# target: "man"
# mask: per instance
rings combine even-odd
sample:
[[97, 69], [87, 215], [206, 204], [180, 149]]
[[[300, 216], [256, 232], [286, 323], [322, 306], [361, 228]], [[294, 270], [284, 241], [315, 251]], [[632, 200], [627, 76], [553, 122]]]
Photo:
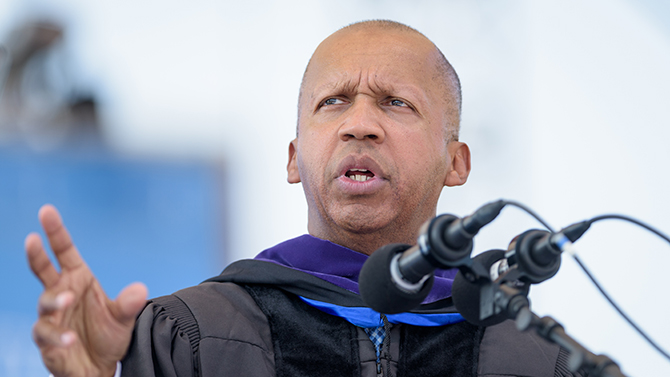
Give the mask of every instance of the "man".
[[25, 242], [31, 268], [45, 286], [33, 335], [48, 368], [57, 376], [113, 376], [119, 364], [123, 375], [150, 376], [238, 376], [383, 375], [414, 376], [444, 375], [457, 376], [496, 375], [553, 376], [564, 368], [558, 347], [546, 345], [529, 334], [520, 334], [506, 324], [485, 329], [465, 323], [454, 311], [449, 298], [454, 271], [437, 272], [436, 288], [417, 311], [388, 317], [365, 308], [357, 294], [358, 271], [368, 255], [388, 243], [414, 244], [421, 224], [434, 216], [442, 187], [465, 184], [470, 170], [470, 154], [467, 145], [458, 141], [460, 109], [460, 85], [455, 72], [434, 44], [416, 30], [391, 21], [373, 21], [349, 25], [321, 42], [306, 69], [300, 92], [297, 137], [289, 145], [288, 182], [302, 182], [308, 204], [308, 234], [262, 252], [255, 260], [233, 263], [222, 275], [200, 285], [145, 304], [147, 292], [142, 284], [129, 285], [114, 302], [107, 298], [74, 247], [54, 207], [44, 206], [39, 216], [53, 250], [63, 269], [58, 273], [45, 254], [38, 235], [30, 234]]

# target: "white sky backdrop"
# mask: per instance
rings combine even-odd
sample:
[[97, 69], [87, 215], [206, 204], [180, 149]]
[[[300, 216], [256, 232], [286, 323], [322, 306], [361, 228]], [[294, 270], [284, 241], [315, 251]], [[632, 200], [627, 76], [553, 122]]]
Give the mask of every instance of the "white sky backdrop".
[[[77, 81], [101, 94], [106, 131], [117, 149], [133, 154], [217, 159], [225, 162], [228, 184], [229, 260], [252, 256], [266, 247], [306, 232], [306, 206], [300, 186], [286, 184], [287, 144], [294, 136], [299, 81], [307, 61], [319, 41], [343, 25], [364, 19], [390, 18], [417, 28], [437, 44], [460, 73], [464, 94], [462, 140], [470, 144], [473, 155], [473, 172], [466, 186], [445, 191], [437, 211], [466, 215], [484, 203], [501, 197], [518, 200], [533, 208], [557, 228], [603, 213], [628, 213], [670, 234], [668, 187], [670, 123], [670, 7], [659, 0], [523, 1], [258, 1], [0, 0], [0, 34], [34, 12], [56, 16], [68, 25], [67, 48], [78, 68]], [[666, 350], [670, 349], [670, 334], [667, 271], [670, 260], [670, 246], [631, 226], [610, 221], [595, 225], [575, 246], [611, 294]], [[533, 289], [533, 307], [540, 315], [552, 315], [593, 352], [610, 354], [629, 376], [670, 375], [670, 362], [664, 360], [624, 324], [567, 256], [557, 277]], [[475, 252], [504, 247], [515, 234], [538, 224], [511, 207], [476, 240]]]

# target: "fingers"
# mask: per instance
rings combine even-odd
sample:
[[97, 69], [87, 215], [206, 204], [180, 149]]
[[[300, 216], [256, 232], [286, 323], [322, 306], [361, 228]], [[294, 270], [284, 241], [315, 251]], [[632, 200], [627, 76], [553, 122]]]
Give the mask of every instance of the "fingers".
[[66, 347], [72, 345], [76, 339], [76, 335], [74, 332], [60, 328], [56, 324], [49, 322], [47, 318], [45, 317], [36, 322], [33, 328], [33, 339], [39, 348], [43, 348], [52, 346], [59, 347]]
[[57, 294], [51, 293], [53, 292], [45, 291], [40, 297], [38, 301], [38, 314], [41, 316], [49, 316], [68, 307], [74, 300], [75, 298], [73, 293], [69, 291], [62, 292]]
[[59, 274], [51, 262], [44, 249], [40, 237], [35, 233], [31, 233], [26, 237], [25, 244], [25, 248], [30, 268], [39, 280], [41, 281], [45, 288], [49, 288], [56, 284], [59, 278]]
[[110, 309], [118, 321], [124, 324], [129, 325], [133, 323], [140, 311], [144, 308], [148, 294], [148, 291], [145, 285], [141, 283], [133, 283], [122, 290], [115, 301], [111, 306]]
[[49, 346], [55, 346], [59, 347], [71, 345], [75, 340], [75, 333], [59, 326], [59, 321], [57, 318], [62, 311], [74, 302], [74, 294], [68, 291], [62, 292], [56, 295], [47, 291], [40, 296], [38, 303], [39, 318], [33, 328], [33, 337], [37, 345], [41, 348]]
[[40, 210], [38, 216], [41, 223], [45, 231], [54, 254], [58, 260], [62, 269], [73, 269], [78, 267], [84, 263], [72, 241], [69, 234], [64, 226], [61, 218], [57, 210], [52, 205], [46, 204]]

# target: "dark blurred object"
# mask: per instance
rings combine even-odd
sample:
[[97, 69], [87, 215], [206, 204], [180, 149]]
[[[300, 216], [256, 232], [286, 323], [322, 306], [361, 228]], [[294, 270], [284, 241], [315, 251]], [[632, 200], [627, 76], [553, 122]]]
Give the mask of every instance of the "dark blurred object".
[[[2, 95], [4, 90], [5, 84], [11, 61], [8, 50], [0, 43], [0, 101], [2, 101]], [[1, 122], [0, 125], [1, 128]]]
[[100, 145], [101, 139], [100, 125], [95, 96], [77, 88], [72, 75], [73, 68], [67, 58], [63, 44], [64, 28], [58, 24], [47, 20], [26, 22], [11, 32], [6, 40], [4, 51], [0, 57], [0, 85], [4, 85], [0, 99], [0, 144], [26, 143], [33, 148], [42, 150], [57, 148], [65, 145], [69, 147], [79, 145]]

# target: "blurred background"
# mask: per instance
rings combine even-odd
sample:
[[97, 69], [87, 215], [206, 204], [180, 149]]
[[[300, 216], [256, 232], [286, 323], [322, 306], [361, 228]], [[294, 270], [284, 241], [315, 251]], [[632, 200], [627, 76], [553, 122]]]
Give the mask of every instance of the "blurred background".
[[[289, 142], [295, 135], [297, 91], [305, 65], [318, 42], [345, 24], [366, 19], [388, 18], [416, 27], [439, 46], [461, 76], [464, 98], [461, 139], [471, 146], [474, 170], [466, 186], [445, 190], [437, 210], [465, 216], [484, 203], [503, 197], [527, 204], [557, 228], [604, 213], [621, 213], [636, 217], [670, 234], [669, 168], [670, 112], [670, 3], [659, 0], [475, 1], [254, 1], [0, 0], [0, 243], [0, 376], [47, 376], [30, 335], [41, 287], [28, 269], [23, 252], [23, 240], [30, 231], [40, 231], [36, 213], [44, 202], [58, 206], [79, 248], [112, 298], [130, 281], [145, 281], [152, 296], [164, 295], [217, 274], [231, 261], [248, 257], [283, 240], [306, 233], [306, 205], [300, 185], [287, 185], [285, 169]], [[666, 276], [670, 259], [670, 245], [627, 223], [609, 221], [596, 224], [576, 245], [578, 253], [620, 305], [666, 350], [670, 349], [669, 304]], [[670, 375], [670, 365], [616, 314], [566, 254], [559, 275], [531, 290], [534, 311], [555, 317], [592, 352], [611, 355], [629, 376]], [[510, 207], [476, 239], [475, 252], [504, 247], [516, 234], [541, 225]]]

